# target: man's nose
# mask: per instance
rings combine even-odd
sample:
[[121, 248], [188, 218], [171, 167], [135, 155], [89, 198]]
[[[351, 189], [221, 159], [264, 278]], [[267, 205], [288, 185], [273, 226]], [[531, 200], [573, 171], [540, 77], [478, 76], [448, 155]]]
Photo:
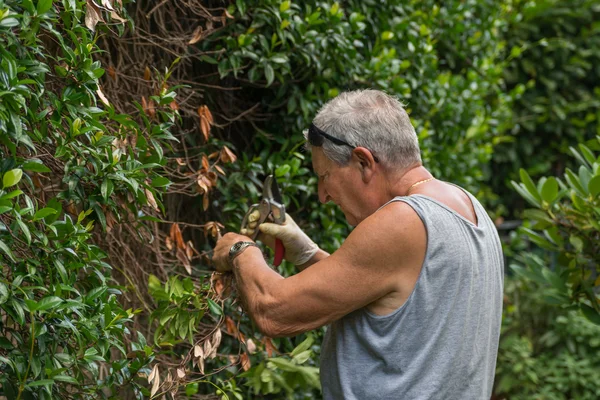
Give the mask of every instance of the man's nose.
[[319, 201], [324, 204], [325, 204], [330, 201], [331, 201], [331, 199], [323, 185], [320, 182], [318, 185], [318, 189]]

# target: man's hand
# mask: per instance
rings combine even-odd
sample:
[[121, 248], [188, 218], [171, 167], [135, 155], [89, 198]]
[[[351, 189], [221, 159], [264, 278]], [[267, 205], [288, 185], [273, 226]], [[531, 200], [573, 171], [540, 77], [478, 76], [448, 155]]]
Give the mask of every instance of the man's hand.
[[272, 223], [263, 223], [258, 228], [262, 234], [259, 239], [272, 249], [274, 248], [275, 238], [280, 239], [285, 249], [285, 253], [284, 258], [288, 261], [296, 265], [300, 265], [304, 264], [312, 258], [319, 249], [319, 248], [297, 225], [290, 215], [286, 213], [286, 219], [285, 223], [281, 225]]
[[215, 248], [213, 252], [213, 256], [212, 260], [218, 272], [227, 272], [232, 270], [233, 266], [229, 262], [229, 252], [231, 247], [236, 243], [242, 241], [248, 241], [252, 242], [252, 239], [246, 236], [234, 233], [228, 233], [218, 240]]

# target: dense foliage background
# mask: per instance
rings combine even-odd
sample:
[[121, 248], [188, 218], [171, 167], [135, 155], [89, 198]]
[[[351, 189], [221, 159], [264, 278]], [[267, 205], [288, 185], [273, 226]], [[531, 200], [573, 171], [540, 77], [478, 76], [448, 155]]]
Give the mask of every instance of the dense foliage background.
[[[322, 331], [277, 341], [260, 335], [239, 306], [229, 277], [210, 273], [210, 251], [221, 231], [236, 231], [249, 204], [257, 201], [260, 179], [271, 171], [278, 177], [288, 211], [325, 250], [335, 251], [350, 230], [335, 206], [318, 204], [309, 154], [302, 150], [302, 133], [322, 104], [344, 90], [372, 87], [397, 95], [406, 105], [419, 137], [425, 164], [438, 178], [464, 185], [486, 204], [504, 239], [507, 266], [505, 310], [494, 398], [597, 399], [600, 304], [598, 300], [600, 224], [599, 92], [600, 6], [595, 1], [519, 0], [386, 1], [298, 2], [271, 0], [244, 1], [0, 0], [0, 337], [0, 394], [10, 398], [108, 398], [187, 396], [194, 398], [319, 398], [318, 361]], [[284, 263], [279, 271], [289, 276], [295, 268]]]

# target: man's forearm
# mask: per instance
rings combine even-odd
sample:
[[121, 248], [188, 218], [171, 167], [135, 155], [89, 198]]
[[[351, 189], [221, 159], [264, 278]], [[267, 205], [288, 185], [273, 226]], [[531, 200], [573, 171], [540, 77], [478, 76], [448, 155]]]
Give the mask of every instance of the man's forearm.
[[255, 247], [249, 247], [233, 261], [233, 270], [236, 279], [238, 291], [246, 310], [262, 332], [267, 335], [273, 336], [274, 324], [270, 319], [268, 313], [270, 306], [276, 302], [273, 289], [284, 278], [279, 274], [268, 266], [260, 250]]
[[296, 266], [299, 271], [303, 271], [303, 270], [320, 261], [328, 257], [329, 257], [330, 254], [321, 249], [320, 248], [314, 256], [309, 259], [306, 263], [299, 265]]

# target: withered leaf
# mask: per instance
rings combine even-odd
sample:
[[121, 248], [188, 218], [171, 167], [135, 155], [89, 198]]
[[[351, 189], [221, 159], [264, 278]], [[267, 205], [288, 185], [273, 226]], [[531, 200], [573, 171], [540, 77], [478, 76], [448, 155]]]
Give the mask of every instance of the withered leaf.
[[221, 343], [222, 335], [220, 328], [217, 328], [216, 332], [215, 333], [212, 338], [212, 345], [215, 353]]
[[257, 348], [257, 347], [253, 340], [252, 339], [248, 339], [246, 342], [246, 346], [248, 351], [250, 354], [254, 354], [256, 352]]
[[116, 11], [111, 11], [110, 16], [111, 14], [111, 18], [118, 21], [119, 22], [123, 23], [127, 22], [127, 19], [122, 18], [120, 15], [118, 15]]
[[224, 171], [219, 165], [215, 165], [215, 169], [221, 174], [224, 176], [226, 175]]
[[210, 164], [208, 159], [205, 154], [204, 156], [203, 154], [202, 159], [202, 167], [206, 172], [210, 168]]
[[202, 347], [198, 345], [195, 345], [194, 348], [194, 357], [196, 358], [200, 357], [204, 357], [204, 355]]
[[86, 7], [85, 24], [90, 30], [94, 31], [96, 26], [99, 21], [103, 21], [99, 10], [96, 4], [91, 0], [87, 0]]
[[110, 11], [114, 11], [114, 9], [112, 5], [110, 0], [102, 0], [102, 5], [107, 9]]
[[96, 92], [98, 96], [105, 105], [110, 106], [110, 104], [108, 100], [102, 91], [99, 85], [98, 88]]
[[113, 66], [108, 66], [107, 68], [107, 72], [108, 74], [113, 80], [116, 79], [116, 72]]
[[146, 189], [145, 190], [145, 194], [147, 198], [148, 202], [148, 203], [154, 210], [158, 212], [160, 211], [157, 203], [152, 192], [150, 190]]
[[191, 45], [196, 43], [201, 40], [203, 36], [202, 34], [203, 30], [202, 26], [198, 26], [194, 31], [192, 35], [192, 37], [188, 43], [189, 44]]
[[177, 376], [180, 380], [181, 379], [185, 378], [186, 374], [184, 368], [178, 368], [177, 371]]
[[203, 196], [203, 210], [206, 211], [208, 209], [209, 205], [209, 201], [208, 192], [205, 192]]
[[169, 105], [170, 108], [175, 111], [179, 110], [179, 106], [177, 102], [174, 99]]
[[191, 261], [193, 257], [195, 250], [195, 249], [192, 242], [191, 241], [187, 241], [186, 244], [185, 252], [188, 259], [189, 260]]
[[277, 349], [273, 343], [271, 338], [267, 337], [264, 337], [263, 340], [262, 340], [265, 346], [265, 350], [267, 354], [268, 357], [272, 357], [277, 353]]
[[157, 377], [159, 373], [158, 368], [158, 364], [155, 364], [149, 376], [148, 377], [148, 383], [150, 383]]
[[176, 161], [178, 165], [182, 166], [186, 165], [184, 160], [182, 159], [184, 158], [176, 158]]
[[249, 357], [247, 353], [242, 353], [240, 356], [240, 360], [242, 368], [244, 371], [248, 371], [251, 367], [251, 362]]
[[234, 337], [237, 337], [238, 331], [238, 330], [235, 323], [231, 317], [227, 316], [225, 317], [226, 331], [226, 332]]
[[166, 237], [165, 243], [167, 248], [169, 249], [167, 250], [172, 250], [173, 248], [173, 242], [171, 238], [170, 237]]
[[223, 146], [220, 153], [220, 158], [221, 162], [226, 163], [233, 163], [237, 160], [237, 156], [227, 147]]
[[191, 275], [192, 273], [192, 267], [190, 263], [184, 250], [178, 247], [176, 255], [178, 260], [183, 264], [185, 268], [187, 273]]
[[147, 65], [145, 68], [144, 74], [144, 78], [147, 82], [148, 81], [151, 79], [151, 71], [149, 67]]
[[170, 231], [170, 236], [171, 238], [176, 244], [179, 249], [183, 249], [186, 247], [185, 246], [181, 231], [177, 223], [174, 223], [171, 228]]

